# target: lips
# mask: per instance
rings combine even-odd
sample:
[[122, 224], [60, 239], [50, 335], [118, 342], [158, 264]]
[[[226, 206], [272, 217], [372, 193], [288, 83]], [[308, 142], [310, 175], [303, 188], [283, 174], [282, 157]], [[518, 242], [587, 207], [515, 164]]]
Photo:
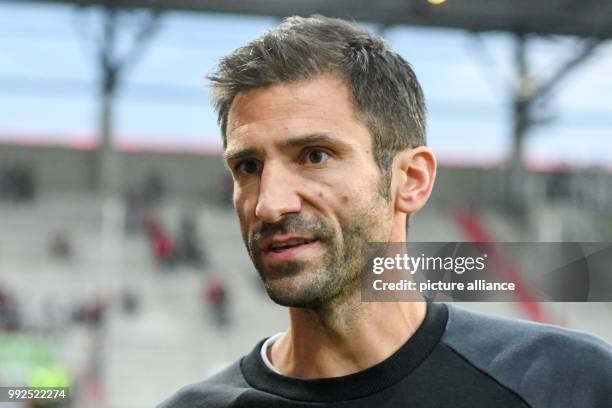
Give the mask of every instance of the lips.
[[294, 237], [290, 239], [275, 240], [262, 249], [263, 255], [263, 259], [268, 263], [276, 264], [299, 260], [300, 259], [304, 261], [313, 255], [322, 248], [319, 243], [319, 239], [311, 238], [296, 238]]
[[281, 238], [276, 238], [269, 240], [262, 245], [264, 251], [269, 252], [275, 252], [277, 253], [285, 251], [289, 249], [308, 244], [317, 240], [316, 238], [302, 237], [285, 237]]
[[275, 241], [269, 244], [265, 250], [279, 253], [285, 250], [310, 243], [317, 240], [314, 238], [292, 238], [285, 240], [279, 241]]

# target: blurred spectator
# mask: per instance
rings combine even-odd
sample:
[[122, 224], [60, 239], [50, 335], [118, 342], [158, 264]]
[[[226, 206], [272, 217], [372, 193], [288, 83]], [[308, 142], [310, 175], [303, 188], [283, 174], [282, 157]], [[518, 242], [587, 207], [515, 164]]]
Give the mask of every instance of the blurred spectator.
[[227, 326], [229, 322], [228, 315], [228, 301], [226, 289], [222, 282], [218, 279], [213, 277], [207, 283], [204, 294], [206, 304], [211, 308], [213, 316], [213, 320], [216, 325], [221, 328]]
[[101, 329], [103, 325], [106, 312], [106, 304], [102, 300], [98, 299], [92, 302], [88, 302], [77, 307], [77, 308], [73, 313], [73, 318], [77, 323], [81, 323], [89, 325], [92, 329]]
[[0, 175], [0, 195], [15, 203], [18, 203], [30, 201], [34, 199], [36, 191], [36, 185], [32, 169], [27, 164], [17, 163], [5, 168]]
[[138, 309], [139, 303], [139, 298], [136, 292], [132, 290], [126, 289], [121, 294], [120, 300], [121, 306], [121, 310], [127, 315], [132, 315], [136, 313]]
[[146, 204], [151, 204], [156, 203], [162, 200], [164, 196], [166, 191], [165, 184], [163, 178], [160, 173], [155, 171], [151, 171], [147, 176], [144, 182], [142, 192], [142, 198]]
[[18, 304], [8, 291], [0, 286], [0, 331], [16, 331], [21, 329], [21, 316], [19, 312]]
[[167, 232], [154, 212], [150, 212], [146, 217], [145, 223], [147, 232], [152, 246], [153, 254], [158, 265], [166, 268], [169, 267], [174, 266], [176, 259], [176, 245], [171, 235]]
[[57, 231], [51, 239], [49, 246], [49, 250], [52, 258], [64, 261], [69, 261], [72, 259], [73, 253], [72, 245], [68, 235], [65, 231]]
[[168, 267], [175, 265], [175, 244], [173, 238], [168, 234], [164, 232], [160, 232], [154, 239], [154, 250], [156, 259], [161, 266]]
[[187, 213], [182, 214], [177, 242], [177, 252], [178, 260], [185, 264], [200, 267], [206, 264], [205, 254], [197, 232], [197, 224], [191, 214]]

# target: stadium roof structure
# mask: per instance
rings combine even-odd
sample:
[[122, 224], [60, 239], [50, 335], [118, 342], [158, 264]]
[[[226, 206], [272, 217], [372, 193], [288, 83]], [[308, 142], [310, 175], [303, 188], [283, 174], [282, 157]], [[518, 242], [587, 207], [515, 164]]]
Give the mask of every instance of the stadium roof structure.
[[[103, 41], [99, 45], [99, 64], [104, 75], [102, 81], [100, 143], [97, 175], [93, 184], [103, 189], [117, 178], [111, 145], [112, 133], [112, 108], [115, 91], [124, 67], [138, 56], [142, 47], [151, 37], [161, 16], [170, 12], [211, 12], [274, 17], [281, 18], [293, 15], [307, 16], [315, 13], [373, 23], [379, 26], [382, 35], [389, 26], [407, 25], [437, 28], [462, 29], [469, 33], [504, 32], [513, 34], [516, 39], [514, 61], [516, 74], [515, 83], [510, 85], [514, 92], [512, 106], [514, 147], [512, 157], [511, 185], [520, 186], [522, 166], [521, 157], [525, 138], [534, 125], [546, 122], [538, 113], [550, 98], [553, 90], [569, 73], [590, 57], [598, 46], [612, 37], [612, 1], [608, 0], [28, 0], [19, 2], [73, 5], [76, 9], [94, 6], [100, 8], [105, 16]], [[540, 83], [534, 84], [531, 79], [527, 45], [532, 37], [562, 35], [575, 37], [578, 46], [570, 55], [563, 55], [564, 64]], [[129, 10], [144, 10], [148, 16], [137, 35], [133, 52], [122, 59], [113, 54], [118, 27], [116, 15]], [[518, 190], [515, 196], [519, 198], [523, 195]]]
[[31, 0], [41, 2], [72, 4], [82, 6], [95, 5], [122, 8], [136, 8], [154, 10], [160, 12], [175, 11], [214, 12], [281, 17], [292, 15], [309, 15], [315, 13], [389, 25], [412, 25], [463, 29], [473, 31], [504, 31], [524, 34], [529, 33], [549, 35], [568, 35], [581, 37], [608, 38], [612, 37], [612, 2], [607, 0], [428, 0], [226, 0]]

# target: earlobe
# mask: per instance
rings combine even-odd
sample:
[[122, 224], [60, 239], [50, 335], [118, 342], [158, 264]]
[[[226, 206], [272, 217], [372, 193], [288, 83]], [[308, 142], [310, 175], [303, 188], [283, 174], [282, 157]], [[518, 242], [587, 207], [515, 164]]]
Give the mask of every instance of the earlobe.
[[437, 162], [435, 156], [431, 150], [424, 146], [411, 149], [407, 149], [397, 154], [394, 160], [394, 177], [393, 184], [395, 188], [396, 210], [405, 213], [409, 215], [417, 212], [425, 205], [431, 194], [435, 180], [436, 174]]

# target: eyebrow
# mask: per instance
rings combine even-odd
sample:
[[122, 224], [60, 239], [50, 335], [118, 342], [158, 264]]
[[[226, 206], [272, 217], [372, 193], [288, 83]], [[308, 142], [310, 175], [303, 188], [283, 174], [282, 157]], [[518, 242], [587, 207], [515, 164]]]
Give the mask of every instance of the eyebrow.
[[[277, 147], [281, 148], [292, 148], [306, 146], [319, 143], [334, 144], [340, 145], [344, 147], [348, 147], [348, 143], [342, 140], [337, 137], [333, 137], [326, 133], [316, 132], [293, 138], [290, 138], [277, 143]], [[254, 156], [260, 153], [260, 149], [250, 148], [238, 149], [224, 153], [224, 158], [226, 162], [240, 159], [245, 157]]]
[[257, 155], [259, 151], [258, 149], [252, 148], [248, 148], [246, 149], [240, 149], [224, 153], [224, 160], [227, 162], [240, 159], [245, 157]]

